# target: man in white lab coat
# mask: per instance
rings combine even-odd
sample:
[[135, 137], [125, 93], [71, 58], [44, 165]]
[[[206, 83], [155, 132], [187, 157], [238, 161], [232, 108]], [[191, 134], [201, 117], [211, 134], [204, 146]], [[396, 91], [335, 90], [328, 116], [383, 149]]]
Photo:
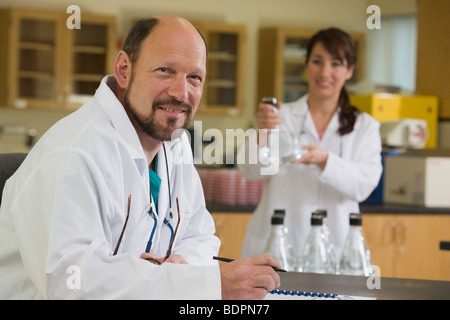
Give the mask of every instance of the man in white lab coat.
[[278, 261], [266, 255], [239, 260], [219, 267], [211, 258], [217, 254], [220, 242], [214, 235], [214, 222], [206, 209], [200, 181], [192, 162], [191, 150], [186, 135], [179, 130], [186, 127], [198, 108], [206, 75], [206, 47], [201, 35], [187, 20], [172, 15], [140, 20], [132, 29], [114, 64], [114, 75], [103, 79], [93, 99], [78, 110], [54, 125], [37, 143], [13, 177], [6, 183], [0, 215], [0, 299], [121, 299], [194, 299], [263, 298], [266, 292], [280, 285], [279, 277], [270, 266], [280, 267]]

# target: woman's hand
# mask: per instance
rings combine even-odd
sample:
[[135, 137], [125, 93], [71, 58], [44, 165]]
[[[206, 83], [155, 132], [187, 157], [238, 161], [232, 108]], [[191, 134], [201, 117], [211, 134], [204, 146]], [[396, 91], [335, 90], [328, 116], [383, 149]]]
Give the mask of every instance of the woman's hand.
[[[273, 110], [274, 106], [272, 104], [260, 103], [259, 103], [257, 112], [256, 117], [257, 125], [258, 129], [273, 129], [275, 128], [282, 123], [281, 115]], [[278, 109], [280, 109], [282, 103], [278, 103], [276, 107]]]
[[302, 146], [303, 149], [309, 151], [299, 159], [294, 162], [295, 163], [314, 164], [318, 165], [321, 170], [324, 170], [325, 167], [327, 162], [328, 156], [328, 151], [316, 145], [306, 145]]
[[[260, 103], [259, 102], [258, 109], [256, 116], [257, 126], [258, 130], [259, 129], [269, 130], [274, 129], [279, 125], [281, 125], [282, 121], [281, 115], [273, 110], [274, 106], [272, 104]], [[267, 135], [262, 132], [262, 139], [260, 139], [260, 135], [258, 131], [258, 145], [261, 147], [265, 147], [267, 144]], [[278, 103], [276, 107], [279, 110], [281, 107], [281, 103]]]

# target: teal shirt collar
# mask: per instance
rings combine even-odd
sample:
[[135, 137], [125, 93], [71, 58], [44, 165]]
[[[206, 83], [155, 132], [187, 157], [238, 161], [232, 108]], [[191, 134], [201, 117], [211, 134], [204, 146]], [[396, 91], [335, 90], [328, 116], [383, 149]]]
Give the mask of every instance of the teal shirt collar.
[[158, 196], [161, 184], [161, 179], [157, 174], [157, 154], [155, 157], [155, 171], [154, 171], [150, 168], [149, 167], [149, 171], [150, 189], [151, 195], [155, 204], [155, 208], [157, 212], [158, 210]]

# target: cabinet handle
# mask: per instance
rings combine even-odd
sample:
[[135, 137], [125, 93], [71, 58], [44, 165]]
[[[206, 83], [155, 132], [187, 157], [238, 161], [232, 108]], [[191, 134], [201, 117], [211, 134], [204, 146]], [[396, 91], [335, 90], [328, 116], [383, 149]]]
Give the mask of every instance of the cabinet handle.
[[403, 254], [405, 251], [405, 245], [407, 240], [406, 237], [407, 222], [403, 221], [402, 221], [400, 225], [401, 227], [401, 240], [400, 244], [397, 249], [397, 251], [399, 254]]
[[391, 232], [391, 243], [394, 244], [395, 244], [396, 240], [396, 228], [397, 224], [396, 221], [392, 221], [390, 222]]
[[216, 219], [218, 220], [215, 219], [216, 234], [216, 236], [220, 238], [221, 230], [222, 223], [220, 219]]

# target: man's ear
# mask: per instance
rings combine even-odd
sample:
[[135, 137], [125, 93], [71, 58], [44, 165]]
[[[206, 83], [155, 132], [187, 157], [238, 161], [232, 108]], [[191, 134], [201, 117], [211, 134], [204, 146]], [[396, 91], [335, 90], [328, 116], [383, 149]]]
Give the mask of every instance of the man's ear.
[[123, 89], [127, 87], [130, 79], [131, 77], [131, 72], [132, 68], [130, 59], [127, 53], [123, 51], [120, 51], [116, 57], [114, 64], [114, 76], [116, 80], [118, 86]]

